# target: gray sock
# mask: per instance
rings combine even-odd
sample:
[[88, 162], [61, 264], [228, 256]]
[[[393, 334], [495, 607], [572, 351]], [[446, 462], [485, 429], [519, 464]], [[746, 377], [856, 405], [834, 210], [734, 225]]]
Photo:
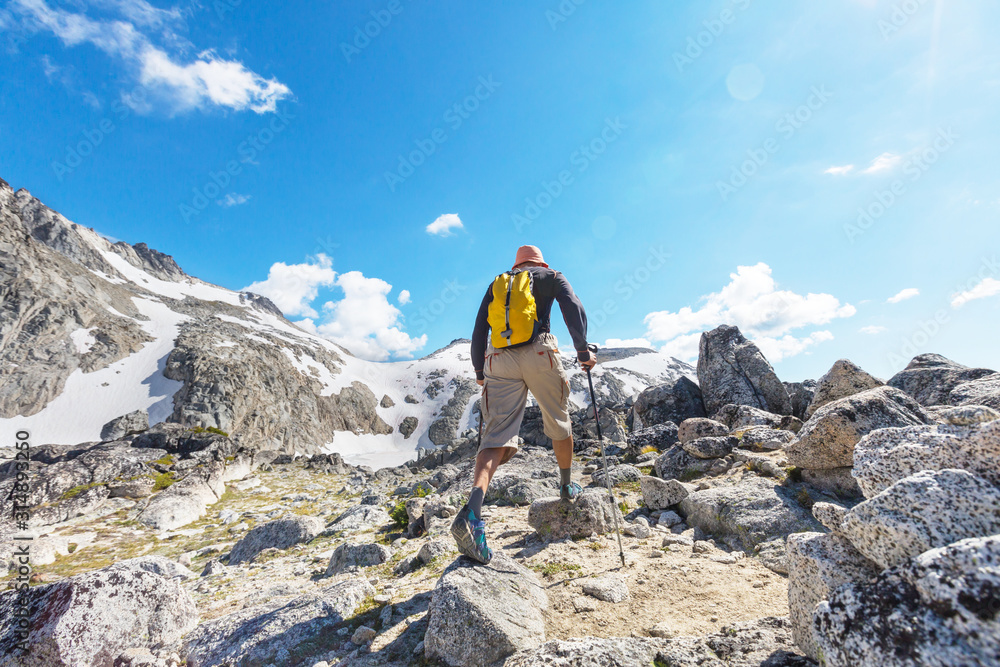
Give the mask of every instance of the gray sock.
[[566, 469], [561, 468], [559, 469], [561, 482], [560, 480], [561, 486], [568, 486], [571, 482], [571, 472], [572, 468], [564, 468]]
[[474, 487], [471, 493], [467, 505], [478, 521], [482, 519], [481, 510], [484, 499], [484, 492], [477, 487]]

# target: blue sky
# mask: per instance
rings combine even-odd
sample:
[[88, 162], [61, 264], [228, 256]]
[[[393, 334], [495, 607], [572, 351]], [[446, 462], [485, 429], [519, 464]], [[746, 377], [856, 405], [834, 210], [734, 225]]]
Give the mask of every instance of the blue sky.
[[970, 365], [1000, 367], [995, 333], [1000, 312], [1000, 185], [996, 163], [1000, 101], [1000, 6], [992, 2], [847, 0], [839, 3], [687, 2], [509, 2], [500, 7], [451, 2], [266, 3], [254, 0], [146, 4], [145, 0], [13, 0], [0, 9], [0, 45], [7, 65], [0, 73], [0, 176], [73, 219], [115, 239], [146, 243], [171, 255], [192, 275], [236, 290], [252, 285], [278, 302], [289, 316], [373, 359], [419, 356], [470, 333], [476, 308], [491, 276], [508, 267], [518, 244], [539, 244], [551, 265], [567, 274], [591, 314], [591, 340], [642, 340], [687, 359], [696, 353], [698, 333], [724, 322], [738, 325], [761, 345], [785, 380], [819, 377], [838, 357], [850, 358], [886, 378], [919, 352], [936, 351]]

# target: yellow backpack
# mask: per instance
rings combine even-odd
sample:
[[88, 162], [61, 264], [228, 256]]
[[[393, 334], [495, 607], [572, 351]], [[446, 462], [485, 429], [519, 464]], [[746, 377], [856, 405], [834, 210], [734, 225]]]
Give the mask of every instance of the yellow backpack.
[[491, 341], [494, 349], [503, 349], [515, 347], [532, 342], [536, 337], [538, 325], [536, 304], [532, 291], [533, 276], [529, 270], [511, 270], [497, 276], [493, 281], [492, 290], [493, 297], [488, 310], [488, 322], [491, 328]]

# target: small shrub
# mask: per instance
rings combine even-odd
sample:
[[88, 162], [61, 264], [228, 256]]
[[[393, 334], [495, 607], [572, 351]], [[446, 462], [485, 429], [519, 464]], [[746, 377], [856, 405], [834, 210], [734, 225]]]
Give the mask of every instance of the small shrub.
[[408, 527], [409, 519], [405, 506], [405, 501], [398, 501], [389, 514], [393, 521], [402, 528], [406, 529]]
[[594, 541], [596, 542], [589, 542], [588, 547], [595, 551], [597, 551], [605, 548], [605, 545], [603, 543]]
[[89, 483], [87, 484], [79, 485], [71, 488], [66, 491], [60, 496], [60, 500], [67, 500], [72, 498], [87, 490], [103, 485], [103, 483]]
[[174, 456], [170, 454], [167, 454], [159, 459], [149, 462], [149, 465], [157, 465], [170, 466], [175, 464], [176, 460]]
[[652, 445], [647, 445], [641, 449], [640, 453], [643, 454], [649, 453], [654, 452], [652, 453], [658, 452], [658, 450], [656, 446]]

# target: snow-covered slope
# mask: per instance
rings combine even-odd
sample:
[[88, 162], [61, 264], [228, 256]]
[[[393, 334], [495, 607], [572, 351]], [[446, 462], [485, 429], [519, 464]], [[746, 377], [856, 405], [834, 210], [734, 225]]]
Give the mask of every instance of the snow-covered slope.
[[[417, 449], [444, 445], [477, 423], [473, 412], [479, 390], [474, 381], [468, 341], [459, 340], [419, 360], [380, 363], [358, 359], [336, 344], [295, 327], [265, 298], [212, 285], [185, 274], [169, 257], [140, 244], [112, 243], [91, 230], [72, 223], [22, 190], [15, 193], [0, 179], [0, 291], [5, 295], [0, 320], [0, 427], [6, 432], [28, 428], [35, 443], [68, 444], [98, 440], [104, 423], [135, 410], [147, 410], [152, 424], [167, 420], [191, 426], [218, 427], [261, 447], [300, 453], [336, 451], [352, 462], [377, 466], [396, 465], [414, 457]], [[603, 352], [594, 379], [601, 403], [620, 404], [649, 385], [675, 380], [681, 374], [694, 378], [692, 367], [652, 350], [626, 349]], [[573, 402], [578, 408], [589, 404], [585, 376], [567, 353]]]

